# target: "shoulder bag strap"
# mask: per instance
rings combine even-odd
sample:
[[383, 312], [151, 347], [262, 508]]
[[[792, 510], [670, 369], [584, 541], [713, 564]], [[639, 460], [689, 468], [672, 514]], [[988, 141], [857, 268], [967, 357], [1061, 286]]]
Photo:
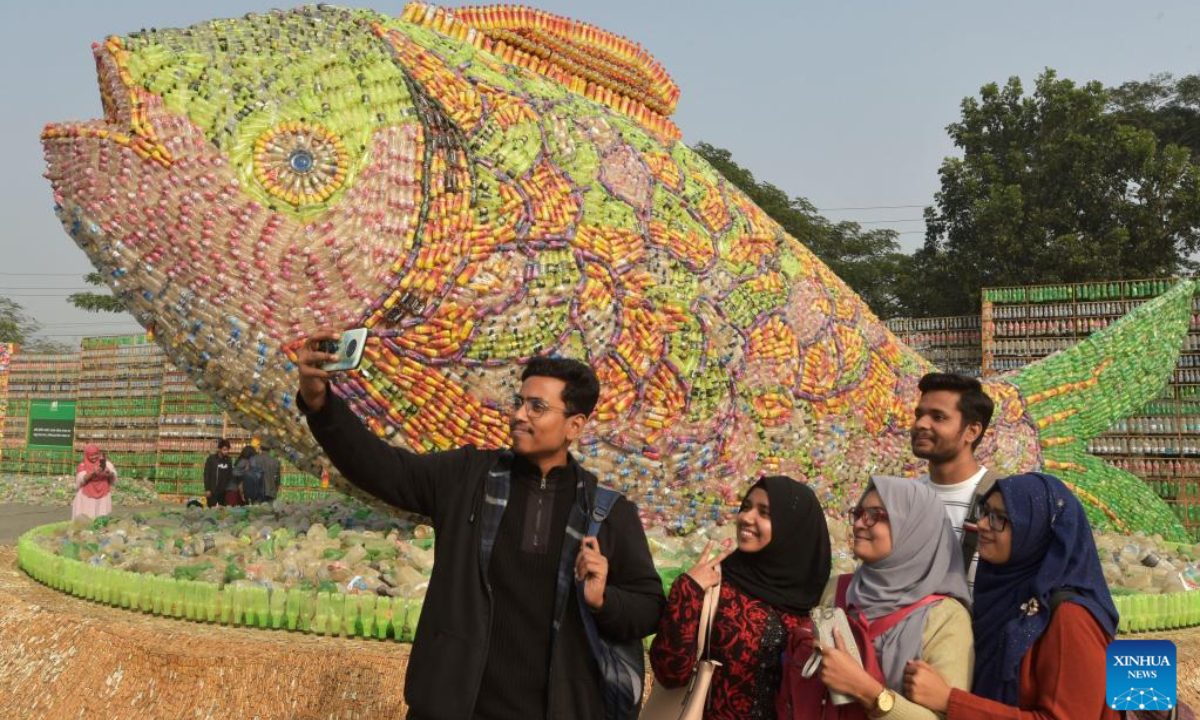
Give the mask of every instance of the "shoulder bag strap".
[[835, 606], [843, 609], [847, 609], [847, 599], [848, 589], [853, 577], [853, 573], [847, 573], [838, 576], [837, 581], [835, 597]]
[[706, 590], [705, 593], [697, 636], [697, 662], [707, 659], [711, 659], [711, 640], [712, 630], [715, 620], [719, 598], [721, 585], [718, 581], [718, 584]]
[[910, 614], [919, 608], [947, 598], [950, 596], [939, 594], [932, 594], [912, 604], [870, 622], [868, 628], [868, 636], [871, 641], [881, 636], [896, 626]]

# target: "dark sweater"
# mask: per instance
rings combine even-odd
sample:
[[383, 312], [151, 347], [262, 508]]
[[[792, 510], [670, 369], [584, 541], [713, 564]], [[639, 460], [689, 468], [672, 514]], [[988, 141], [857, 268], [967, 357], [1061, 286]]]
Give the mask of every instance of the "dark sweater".
[[[467, 720], [475, 717], [486, 662], [497, 639], [492, 632], [505, 619], [497, 613], [497, 591], [482, 568], [480, 511], [484, 503], [484, 483], [502, 451], [467, 448], [420, 455], [389, 445], [367, 429], [344, 401], [331, 393], [320, 411], [309, 414], [302, 398], [297, 400], [313, 435], [342, 475], [360, 488], [397, 507], [429, 516], [436, 532], [435, 563], [407, 671], [405, 690], [410, 720]], [[638, 640], [655, 631], [665, 598], [634, 503], [623, 498], [616, 503], [597, 534], [601, 553], [608, 559], [609, 571], [602, 609], [593, 615], [600, 635], [615, 641]], [[548, 677], [549, 708], [544, 716], [553, 720], [600, 720], [604, 717], [596, 662], [590, 651], [572, 588], [549, 665], [542, 668]], [[595, 492], [597, 478], [582, 467], [578, 468], [589, 497]]]
[[544, 717], [547, 692], [546, 668], [550, 661], [557, 570], [569, 512], [576, 493], [576, 465], [551, 470], [543, 489], [540, 471], [518, 457], [513, 465], [509, 502], [500, 525], [489, 567], [489, 576], [495, 599], [491, 644], [476, 709], [476, 717], [482, 720], [526, 720], [532, 717]]

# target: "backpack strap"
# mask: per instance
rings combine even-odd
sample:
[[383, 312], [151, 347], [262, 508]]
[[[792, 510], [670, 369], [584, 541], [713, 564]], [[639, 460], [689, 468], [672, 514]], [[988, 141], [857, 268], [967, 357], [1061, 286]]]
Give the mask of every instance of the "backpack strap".
[[[873, 640], [893, 628], [914, 611], [921, 607], [946, 599], [949, 595], [937, 594], [932, 594], [913, 604], [890, 613], [873, 621], [867, 621], [864, 615], [859, 621], [865, 630], [869, 641]], [[846, 611], [848, 618], [861, 615], [860, 611], [851, 613], [847, 601], [847, 591], [854, 574], [843, 574], [838, 577], [835, 602], [836, 606]]]
[[853, 573], [838, 575], [837, 582], [835, 600], [835, 606], [844, 610], [847, 609], [847, 595], [849, 586], [853, 578]]
[[872, 641], [892, 629], [917, 609], [945, 599], [950, 596], [939, 594], [931, 594], [913, 604], [895, 611], [870, 622], [868, 626], [868, 637]]
[[977, 552], [978, 540], [978, 521], [982, 516], [983, 500], [995, 485], [997, 481], [1003, 477], [1001, 473], [989, 468], [977, 485], [964, 522], [961, 543], [963, 557], [965, 566], [964, 570], [969, 573], [971, 564]]
[[[640, 639], [619, 643], [604, 640], [600, 635], [593, 616], [584, 599], [583, 581], [576, 581], [576, 598], [585, 634], [601, 674], [600, 685], [603, 698], [606, 720], [633, 720], [637, 717], [644, 691], [644, 649]], [[593, 500], [586, 536], [596, 537], [602, 524], [622, 494], [612, 489], [597, 484]]]
[[587, 532], [587, 536], [596, 537], [602, 524], [615, 504], [623, 495], [617, 491], [601, 485], [597, 485]]

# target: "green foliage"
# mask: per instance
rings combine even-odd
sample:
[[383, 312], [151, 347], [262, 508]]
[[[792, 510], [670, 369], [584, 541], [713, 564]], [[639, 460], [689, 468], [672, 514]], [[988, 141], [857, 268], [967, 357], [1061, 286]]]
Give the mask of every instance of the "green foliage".
[[1110, 94], [1098, 82], [1078, 85], [1047, 70], [1037, 81], [1033, 94], [1026, 96], [1018, 78], [982, 87], [979, 97], [962, 101], [962, 118], [947, 129], [963, 156], [944, 160], [936, 208], [926, 209], [926, 242], [913, 261], [921, 270], [920, 283], [909, 277], [897, 290], [902, 304], [925, 315], [964, 314], [978, 311], [982, 286], [1069, 282], [1175, 275], [1195, 268], [1190, 256], [1200, 247], [1200, 169], [1192, 164], [1190, 150], [1159, 142], [1152, 130], [1125, 123], [1119, 113], [1110, 112]]
[[1152, 131], [1161, 143], [1178, 145], [1190, 150], [1194, 164], [1200, 157], [1200, 74], [1189, 75], [1176, 80], [1170, 73], [1154, 74], [1147, 82], [1131, 81], [1109, 90], [1109, 110], [1123, 123]]
[[15, 343], [24, 345], [40, 327], [39, 323], [26, 313], [23, 307], [18, 303], [10, 298], [0, 297], [0, 343]]
[[804, 244], [860, 295], [878, 316], [886, 318], [912, 311], [901, 305], [895, 291], [909, 271], [911, 259], [899, 251], [896, 232], [889, 230], [863, 230], [857, 222], [832, 222], [818, 213], [814, 205], [805, 198], [790, 197], [781, 189], [768, 182], [756, 180], [751, 172], [734, 161], [730, 151], [700, 141], [693, 149], [729, 181], [741, 190], [788, 233]]
[[[76, 307], [91, 312], [104, 312], [117, 313], [124, 312], [126, 308], [119, 299], [112, 295], [107, 295], [96, 293], [87, 292], [71, 294], [66, 300]], [[100, 274], [96, 272], [85, 275], [85, 280], [89, 285], [103, 286], [104, 284]]]

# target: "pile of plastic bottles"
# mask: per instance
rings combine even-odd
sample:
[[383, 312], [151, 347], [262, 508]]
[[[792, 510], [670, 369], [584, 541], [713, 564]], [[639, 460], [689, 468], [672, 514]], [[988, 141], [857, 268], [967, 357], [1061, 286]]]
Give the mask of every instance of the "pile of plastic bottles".
[[[73, 476], [54, 476], [12, 475], [0, 475], [0, 503], [4, 503], [49, 506], [70, 505], [76, 492]], [[152, 482], [138, 479], [119, 478], [113, 489], [113, 502], [115, 506], [128, 505], [147, 505], [158, 501]]]

